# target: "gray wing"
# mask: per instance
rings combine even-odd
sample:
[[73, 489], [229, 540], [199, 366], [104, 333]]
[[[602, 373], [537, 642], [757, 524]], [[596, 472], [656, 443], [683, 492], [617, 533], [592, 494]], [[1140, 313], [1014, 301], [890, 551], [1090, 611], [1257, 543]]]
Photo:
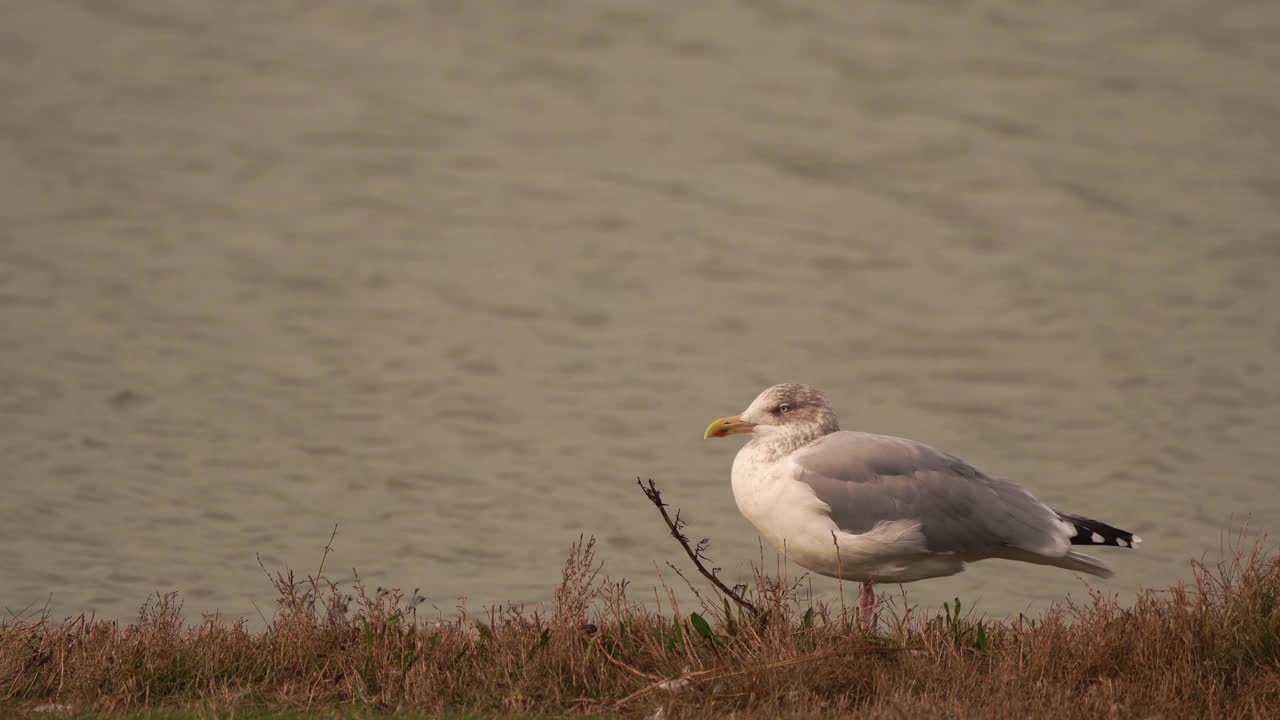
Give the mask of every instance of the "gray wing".
[[1053, 510], [1013, 482], [989, 476], [960, 459], [914, 441], [882, 435], [843, 431], [830, 434], [794, 453], [801, 481], [811, 486], [818, 498], [830, 506], [832, 520], [845, 532], [864, 533], [881, 521], [904, 520], [919, 521], [928, 551], [983, 555], [1001, 547], [1011, 547], [1038, 553], [1062, 554], [1068, 548], [1070, 531]]

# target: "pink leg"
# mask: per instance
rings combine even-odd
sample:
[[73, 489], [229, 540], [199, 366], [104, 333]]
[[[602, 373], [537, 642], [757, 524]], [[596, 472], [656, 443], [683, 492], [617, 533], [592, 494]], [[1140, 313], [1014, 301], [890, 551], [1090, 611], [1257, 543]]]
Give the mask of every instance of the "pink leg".
[[864, 582], [860, 597], [861, 619], [864, 627], [869, 629], [871, 627], [873, 611], [875, 603], [875, 599], [872, 581]]

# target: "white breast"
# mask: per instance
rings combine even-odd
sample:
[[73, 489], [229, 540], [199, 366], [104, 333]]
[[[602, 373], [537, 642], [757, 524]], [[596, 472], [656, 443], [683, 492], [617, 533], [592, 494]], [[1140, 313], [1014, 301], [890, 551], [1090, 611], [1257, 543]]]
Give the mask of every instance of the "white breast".
[[824, 567], [834, 558], [835, 546], [832, 533], [839, 530], [830, 517], [830, 508], [817, 498], [810, 487], [793, 479], [790, 472], [792, 462], [789, 456], [776, 459], [764, 459], [755, 444], [748, 444], [736, 455], [731, 476], [733, 491], [738, 508], [766, 539], [789, 558], [804, 566], [822, 572], [816, 566]]

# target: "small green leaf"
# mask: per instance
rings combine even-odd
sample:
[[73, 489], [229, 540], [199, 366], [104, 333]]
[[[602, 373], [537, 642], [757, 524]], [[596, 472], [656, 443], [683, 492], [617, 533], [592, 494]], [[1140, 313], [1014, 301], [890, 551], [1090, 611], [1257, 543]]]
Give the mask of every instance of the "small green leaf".
[[531, 659], [537, 654], [545, 651], [549, 644], [550, 638], [550, 632], [549, 628], [544, 628], [541, 632], [537, 644], [530, 648], [527, 654], [527, 658]]
[[708, 622], [702, 616], [695, 612], [691, 614], [690, 620], [695, 630], [703, 637], [710, 640], [715, 636]]
[[487, 640], [492, 639], [493, 635], [492, 630], [488, 626], [481, 622], [476, 622], [476, 626], [480, 636]]
[[683, 645], [683, 633], [678, 618], [673, 618], [672, 632], [666, 636], [666, 645], [669, 651], [674, 651]]
[[722, 601], [724, 610], [724, 615], [727, 624], [726, 629], [727, 634], [731, 636], [737, 636], [737, 627], [734, 621], [734, 615], [729, 605], [728, 600], [722, 597]]
[[440, 638], [440, 634], [436, 632], [431, 638], [429, 642], [429, 650], [434, 651], [439, 644]]
[[802, 620], [801, 627], [805, 629], [812, 628], [813, 624], [814, 610], [811, 606], [804, 614]]
[[989, 640], [986, 634], [984, 623], [979, 622], [977, 626], [977, 636], [975, 641], [975, 645], [979, 651], [986, 652], [989, 648]]

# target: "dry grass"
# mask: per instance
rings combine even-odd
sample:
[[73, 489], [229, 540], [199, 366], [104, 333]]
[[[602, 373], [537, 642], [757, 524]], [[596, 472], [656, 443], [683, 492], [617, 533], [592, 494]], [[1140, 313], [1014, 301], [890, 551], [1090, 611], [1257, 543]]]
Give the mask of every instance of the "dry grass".
[[1236, 543], [1226, 562], [1210, 567], [1193, 563], [1191, 584], [1144, 593], [1131, 608], [1096, 593], [1088, 604], [1058, 606], [1037, 620], [1008, 624], [975, 622], [957, 606], [935, 617], [886, 605], [873, 634], [858, 628], [854, 612], [807, 602], [802, 588], [762, 574], [747, 595], [767, 613], [756, 619], [707, 588], [697, 613], [681, 612], [670, 593], [654, 611], [627, 598], [626, 584], [600, 577], [591, 540], [574, 544], [549, 612], [496, 607], [480, 617], [421, 617], [421, 603], [394, 590], [369, 592], [358, 582], [349, 595], [318, 574], [299, 581], [290, 574], [274, 575], [280, 606], [263, 633], [213, 616], [185, 626], [175, 595], [158, 596], [129, 626], [79, 617], [59, 624], [43, 617], [0, 624], [0, 714], [31, 714], [37, 705], [60, 704], [82, 712], [119, 712], [138, 717], [261, 717], [320, 711], [324, 716], [361, 717], [395, 711], [419, 716], [610, 715], [680, 717], [940, 717], [981, 716], [1077, 718], [1275, 717], [1280, 703], [1280, 557], [1262, 546]]

